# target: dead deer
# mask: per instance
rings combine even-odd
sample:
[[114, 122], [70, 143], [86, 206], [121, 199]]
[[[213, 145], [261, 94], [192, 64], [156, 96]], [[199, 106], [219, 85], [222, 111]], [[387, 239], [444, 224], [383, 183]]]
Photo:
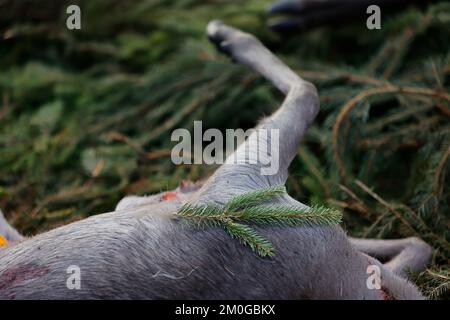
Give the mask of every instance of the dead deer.
[[[0, 250], [0, 298], [7, 299], [424, 299], [417, 288], [406, 279], [406, 272], [424, 270], [431, 256], [431, 247], [418, 238], [395, 240], [368, 240], [349, 238], [340, 226], [303, 226], [299, 227], [259, 226], [255, 228], [272, 242], [278, 251], [274, 259], [262, 258], [229, 237], [222, 229], [214, 227], [200, 230], [182, 227], [179, 222], [169, 217], [185, 203], [223, 205], [231, 198], [244, 192], [284, 184], [288, 175], [288, 168], [307, 129], [319, 111], [318, 93], [314, 85], [301, 78], [268, 50], [255, 37], [217, 21], [211, 21], [207, 28], [208, 38], [237, 62], [247, 65], [273, 83], [286, 97], [279, 110], [261, 122], [257, 128], [276, 128], [280, 134], [280, 161], [278, 174], [263, 176], [259, 173], [262, 163], [223, 164], [205, 183], [182, 183], [176, 190], [147, 197], [128, 197], [119, 202], [116, 211], [91, 217], [24, 240], [1, 217], [0, 230], [13, 242]], [[80, 288], [70, 290], [67, 285], [68, 268], [74, 265], [80, 268]], [[381, 282], [379, 287], [374, 289], [367, 285], [369, 266], [374, 266], [380, 270]], [[274, 198], [273, 202], [308, 208], [287, 194]], [[245, 158], [246, 140], [232, 155]], [[262, 136], [259, 143], [268, 143]]]

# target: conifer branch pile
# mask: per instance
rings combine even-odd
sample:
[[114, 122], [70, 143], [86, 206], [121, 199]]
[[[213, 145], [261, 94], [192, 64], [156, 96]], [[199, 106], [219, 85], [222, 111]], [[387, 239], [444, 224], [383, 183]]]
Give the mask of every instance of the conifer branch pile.
[[177, 128], [192, 129], [194, 120], [202, 120], [205, 128], [251, 128], [262, 115], [270, 114], [281, 104], [283, 97], [266, 81], [244, 66], [233, 64], [210, 44], [205, 34], [205, 26], [212, 17], [252, 33], [302, 76], [316, 85], [320, 94], [321, 109], [292, 163], [286, 185], [290, 195], [304, 203], [335, 207], [343, 209], [345, 228], [354, 237], [389, 239], [417, 236], [434, 247], [434, 258], [427, 272], [413, 275], [415, 283], [431, 298], [450, 299], [450, 105], [450, 2], [442, 0], [424, 9], [409, 7], [394, 16], [382, 15], [382, 30], [367, 30], [365, 20], [283, 37], [268, 31], [266, 8], [273, 0], [219, 1], [187, 0], [120, 1], [116, 0], [80, 0], [83, 27], [81, 32], [70, 32], [65, 26], [65, 7], [70, 1], [11, 1], [12, 8], [0, 8], [0, 34], [2, 38], [0, 57], [0, 204], [10, 221], [25, 234], [36, 234], [93, 214], [111, 211], [120, 198], [128, 194], [149, 194], [176, 188], [181, 179], [196, 180], [209, 175], [215, 166], [175, 166], [170, 162], [171, 132]]

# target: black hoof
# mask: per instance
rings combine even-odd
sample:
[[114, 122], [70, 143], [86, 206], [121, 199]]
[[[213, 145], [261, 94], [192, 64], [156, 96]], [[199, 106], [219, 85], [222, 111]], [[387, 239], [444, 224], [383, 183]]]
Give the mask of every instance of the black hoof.
[[210, 41], [216, 46], [217, 50], [231, 57], [232, 55], [230, 48], [227, 44], [227, 40], [230, 36], [232, 30], [221, 21], [219, 20], [214, 20], [208, 23], [207, 30], [207, 35]]
[[281, 1], [275, 3], [269, 7], [268, 12], [269, 15], [287, 14], [288, 15], [293, 14], [291, 15], [299, 14], [305, 11], [305, 6], [302, 2], [298, 1]]

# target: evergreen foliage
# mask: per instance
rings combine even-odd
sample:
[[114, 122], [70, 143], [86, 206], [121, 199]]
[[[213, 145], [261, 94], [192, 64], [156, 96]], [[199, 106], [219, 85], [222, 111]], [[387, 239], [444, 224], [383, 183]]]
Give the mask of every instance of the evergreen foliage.
[[[321, 110], [291, 166], [287, 186], [291, 195], [301, 202], [343, 208], [345, 227], [352, 236], [384, 239], [417, 236], [434, 246], [433, 262], [425, 273], [414, 275], [416, 284], [433, 298], [446, 299], [450, 298], [450, 150], [450, 4], [443, 0], [424, 9], [409, 7], [396, 16], [382, 15], [382, 30], [368, 31], [364, 20], [332, 28], [326, 27], [283, 38], [267, 30], [265, 9], [272, 0], [176, 0], [114, 0], [46, 1], [7, 0], [0, 4], [0, 206], [20, 231], [31, 235], [93, 214], [110, 211], [124, 194], [147, 194], [175, 188], [181, 179], [195, 180], [206, 176], [215, 169], [210, 166], [173, 166], [170, 161], [170, 134], [176, 127], [192, 128], [194, 118], [203, 120], [204, 128], [250, 128], [264, 114], [269, 114], [278, 107], [283, 98], [272, 86], [244, 66], [234, 65], [216, 51], [205, 37], [205, 26], [210, 19], [217, 18], [253, 33], [299, 73], [319, 87]], [[70, 31], [65, 28], [65, 7], [76, 2], [82, 7], [82, 31]]]
[[273, 257], [275, 254], [275, 250], [271, 243], [249, 226], [238, 222], [243, 222], [255, 224], [266, 224], [284, 226], [291, 226], [306, 225], [310, 226], [317, 225], [337, 224], [341, 222], [342, 215], [339, 211], [328, 208], [317, 206], [307, 209], [303, 209], [294, 206], [280, 205], [262, 205], [267, 201], [286, 192], [284, 185], [265, 189], [257, 190], [244, 193], [233, 198], [222, 208], [215, 205], [202, 205], [198, 206], [190, 205], [184, 205], [178, 213], [179, 216], [193, 223], [198, 227], [211, 226], [218, 226], [222, 227], [229, 233], [231, 237], [237, 239], [242, 243], [249, 246], [252, 250], [264, 257]]

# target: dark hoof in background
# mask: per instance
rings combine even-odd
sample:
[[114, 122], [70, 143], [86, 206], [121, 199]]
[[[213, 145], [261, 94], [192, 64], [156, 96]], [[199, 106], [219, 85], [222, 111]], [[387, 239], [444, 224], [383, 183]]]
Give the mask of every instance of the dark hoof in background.
[[347, 23], [360, 20], [366, 13], [366, 8], [371, 4], [376, 4], [382, 8], [383, 15], [390, 15], [402, 10], [411, 5], [417, 5], [422, 8], [434, 0], [427, 0], [332, 0], [283, 0], [273, 4], [268, 10], [268, 15], [274, 18], [269, 20], [268, 26], [274, 31], [282, 33], [288, 33], [294, 31], [305, 31], [316, 27], [325, 26], [340, 26]]
[[313, 1], [312, 5], [311, 1], [291, 0], [282, 0], [271, 5], [268, 9], [268, 15], [275, 18], [270, 19], [268, 23], [269, 28], [276, 32], [283, 33], [290, 33], [303, 30], [307, 26], [302, 16], [307, 16], [309, 10], [312, 10], [319, 5], [321, 1]]
[[288, 33], [296, 31], [304, 31], [316, 26], [323, 24], [326, 24], [331, 14], [334, 16], [338, 15], [339, 0], [283, 0], [273, 4], [268, 10], [268, 15], [276, 18], [269, 20], [268, 26], [274, 31], [282, 33]]
[[298, 1], [280, 1], [271, 5], [268, 9], [268, 14], [270, 15], [287, 14], [287, 15], [292, 14], [299, 14], [307, 10], [307, 5], [305, 6], [304, 2]]
[[276, 32], [283, 33], [288, 33], [302, 30], [305, 27], [300, 18], [288, 18], [284, 19], [272, 19], [272, 20], [268, 22], [268, 27], [272, 30]]

